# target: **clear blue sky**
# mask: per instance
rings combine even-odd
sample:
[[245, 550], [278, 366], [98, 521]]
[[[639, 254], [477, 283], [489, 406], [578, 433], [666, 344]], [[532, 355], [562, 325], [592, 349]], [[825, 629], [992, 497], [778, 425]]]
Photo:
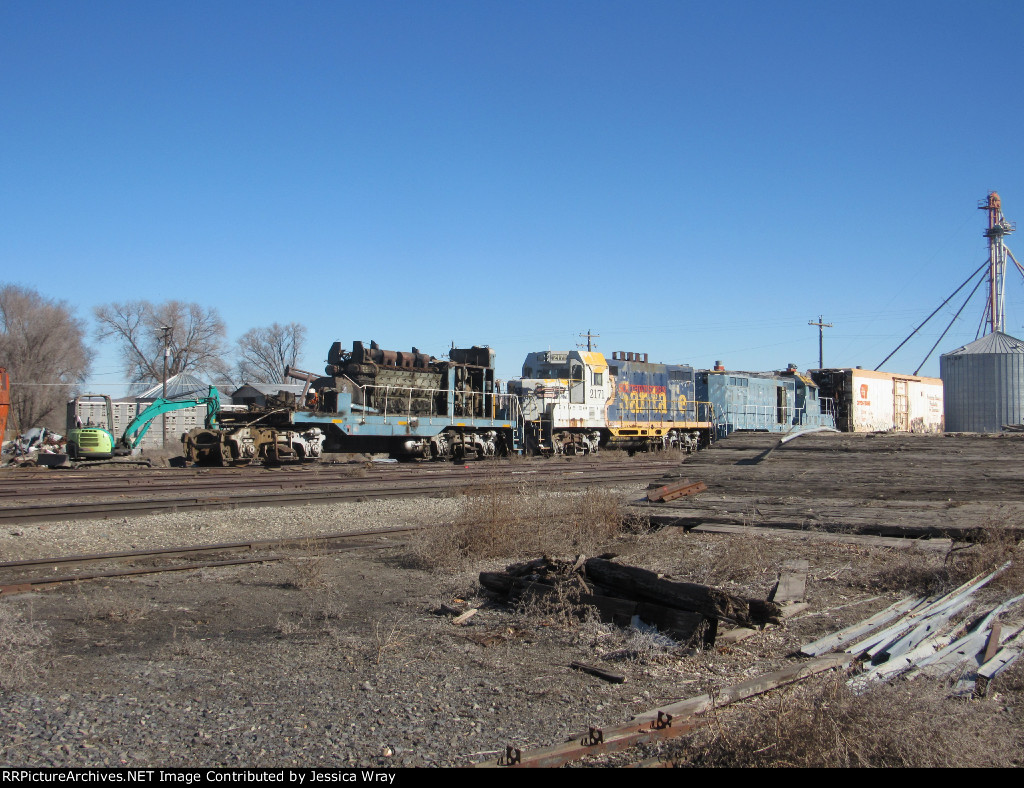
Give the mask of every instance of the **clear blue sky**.
[[[6, 0], [0, 6], [0, 278], [70, 302], [87, 319], [93, 306], [114, 300], [179, 298], [219, 307], [233, 341], [251, 327], [298, 320], [310, 329], [303, 366], [318, 371], [332, 340], [375, 339], [385, 347], [443, 354], [451, 342], [494, 346], [501, 377], [515, 376], [529, 350], [571, 348], [588, 329], [600, 334], [599, 349], [648, 352], [653, 360], [754, 369], [817, 366], [817, 315], [836, 326], [826, 330], [825, 364], [874, 366], [987, 257], [979, 200], [997, 189], [1008, 218], [1023, 220], [1021, 2], [599, 2], [485, 2], [137, 2]], [[885, 367], [912, 372], [956, 309], [933, 327]], [[1008, 332], [1024, 337], [1024, 283], [1014, 270], [1008, 274]], [[980, 296], [938, 348], [945, 352], [973, 339], [982, 310]], [[111, 349], [98, 347], [94, 382], [122, 381]], [[922, 373], [938, 374], [937, 354]]]

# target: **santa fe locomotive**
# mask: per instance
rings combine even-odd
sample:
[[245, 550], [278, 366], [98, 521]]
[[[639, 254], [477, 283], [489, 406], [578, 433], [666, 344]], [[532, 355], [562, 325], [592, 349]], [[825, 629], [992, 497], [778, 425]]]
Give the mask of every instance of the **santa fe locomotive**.
[[519, 400], [524, 422], [524, 447], [527, 452], [564, 454], [587, 454], [609, 446], [635, 451], [648, 451], [674, 447], [692, 450], [710, 439], [714, 416], [708, 404], [697, 401], [695, 371], [691, 366], [648, 363], [646, 353], [614, 353], [610, 362], [600, 353], [588, 351], [553, 352], [530, 352], [523, 366], [522, 378], [511, 381], [508, 388]]

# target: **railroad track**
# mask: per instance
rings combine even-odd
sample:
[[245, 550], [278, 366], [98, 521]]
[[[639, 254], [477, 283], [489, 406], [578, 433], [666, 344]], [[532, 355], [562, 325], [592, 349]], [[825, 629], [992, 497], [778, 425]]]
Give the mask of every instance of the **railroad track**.
[[422, 526], [409, 526], [282, 539], [188, 546], [149, 550], [138, 550], [107, 553], [63, 556], [5, 562], [0, 562], [0, 596], [42, 589], [64, 583], [103, 578], [113, 578], [192, 570], [203, 568], [275, 561], [293, 558], [302, 553], [394, 547], [401, 543], [401, 538]]
[[197, 484], [196, 477], [184, 477], [167, 487], [167, 478], [148, 488], [141, 477], [130, 473], [129, 478], [97, 490], [89, 478], [75, 478], [75, 487], [22, 489], [16, 503], [10, 499], [0, 509], [0, 524], [121, 517], [180, 511], [267, 506], [285, 506], [385, 498], [455, 494], [469, 487], [496, 484], [528, 484], [564, 488], [646, 481], [659, 474], [679, 467], [679, 458], [656, 461], [620, 462], [509, 464], [501, 466], [457, 468], [434, 471], [385, 472], [354, 478], [350, 471], [331, 474], [282, 476], [255, 474], [221, 477], [206, 485]]
[[179, 490], [185, 487], [192, 491], [244, 486], [251, 488], [315, 487], [360, 480], [413, 481], [419, 479], [451, 479], [486, 478], [499, 474], [528, 472], [549, 473], [570, 467], [575, 470], [601, 469], [613, 467], [661, 469], [672, 460], [630, 459], [619, 461], [608, 461], [573, 458], [566, 460], [541, 461], [525, 463], [478, 463], [462, 466], [446, 464], [400, 465], [368, 463], [364, 466], [347, 464], [338, 466], [314, 464], [301, 466], [191, 469], [156, 469], [138, 468], [127, 471], [104, 469], [0, 469], [0, 500], [29, 498], [110, 494], [137, 494]]

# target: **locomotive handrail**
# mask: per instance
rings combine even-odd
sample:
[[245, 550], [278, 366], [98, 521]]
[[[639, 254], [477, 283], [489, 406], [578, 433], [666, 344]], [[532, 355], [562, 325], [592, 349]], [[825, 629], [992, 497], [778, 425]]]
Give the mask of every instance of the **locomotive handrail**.
[[[727, 404], [725, 410], [721, 415], [722, 420], [717, 423], [727, 423], [731, 418], [742, 417], [748, 419], [752, 418], [755, 423], [761, 423], [773, 425], [801, 423], [798, 419], [802, 418], [805, 408], [801, 408], [786, 406], [782, 407], [768, 404], [753, 404], [739, 405]], [[783, 413], [783, 418], [779, 419], [779, 413]]]
[[[367, 402], [367, 394], [374, 392], [383, 392], [383, 409], [377, 409], [377, 413], [386, 421], [389, 417], [398, 416], [418, 417], [424, 415], [428, 418], [446, 417], [452, 425], [459, 419], [469, 418], [494, 421], [511, 421], [518, 424], [522, 419], [518, 400], [514, 394], [505, 394], [494, 392], [477, 392], [448, 389], [371, 384], [366, 384], [358, 387], [363, 394], [363, 402]], [[437, 395], [445, 395], [444, 399], [446, 403], [458, 396], [491, 398], [491, 408], [485, 408], [484, 415], [468, 414], [456, 415], [453, 407], [451, 413], [441, 414], [436, 411]], [[413, 393], [418, 394], [420, 399], [429, 399], [428, 414], [412, 413]], [[394, 401], [392, 394], [405, 399], [406, 410], [390, 410]], [[501, 410], [507, 411], [509, 415], [505, 418], [496, 415]], [[455, 395], [449, 399], [448, 394]]]
[[[777, 406], [765, 404], [756, 404], [739, 405], [729, 404], [717, 417], [716, 424], [722, 426], [735, 423], [742, 419], [748, 424], [753, 423], [754, 428], [777, 426], [781, 424], [798, 425], [809, 423], [808, 417], [813, 416], [806, 407], [788, 407], [782, 409]], [[830, 419], [834, 420], [835, 416], [830, 407], [832, 401], [821, 398], [825, 405], [824, 409], [819, 406], [818, 421], [824, 421]], [[780, 410], [784, 411], [784, 418], [779, 420], [778, 415]]]
[[683, 420], [710, 424], [714, 422], [714, 405], [709, 401], [690, 400], [683, 408], [677, 408], [677, 415], [674, 417], [669, 413], [654, 406], [641, 407], [627, 410], [623, 407], [619, 421], [630, 426], [634, 426], [658, 424], [670, 425]]

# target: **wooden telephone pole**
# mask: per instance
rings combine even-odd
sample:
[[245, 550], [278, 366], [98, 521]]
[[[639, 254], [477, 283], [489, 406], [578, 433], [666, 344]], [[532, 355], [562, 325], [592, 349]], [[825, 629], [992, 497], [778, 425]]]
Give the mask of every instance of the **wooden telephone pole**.
[[823, 361], [823, 329], [826, 327], [833, 327], [833, 324], [823, 322], [823, 318], [820, 314], [818, 322], [810, 321], [808, 324], [812, 326], [817, 326], [819, 329], [819, 369], [824, 368]]
[[[582, 338], [587, 338], [586, 348], [588, 352], [592, 352], [596, 348], [596, 344], [593, 343], [593, 339], [599, 338], [600, 334], [594, 334], [588, 329], [587, 334], [578, 334]], [[578, 344], [577, 347], [582, 348], [582, 344]]]

